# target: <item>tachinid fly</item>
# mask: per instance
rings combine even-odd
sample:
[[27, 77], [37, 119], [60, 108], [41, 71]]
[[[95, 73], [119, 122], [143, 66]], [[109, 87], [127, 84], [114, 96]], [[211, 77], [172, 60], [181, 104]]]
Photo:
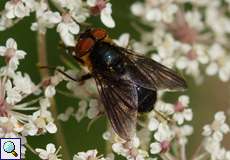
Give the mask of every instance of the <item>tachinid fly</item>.
[[80, 81], [93, 77], [96, 82], [99, 94], [107, 115], [114, 130], [120, 137], [126, 140], [130, 140], [135, 132], [137, 117], [137, 112], [148, 112], [152, 110], [157, 98], [157, 90], [162, 89], [178, 90], [186, 88], [186, 82], [172, 70], [160, 64], [149, 58], [142, 56], [136, 54], [131, 50], [117, 46], [109, 37], [105, 30], [98, 28], [87, 29], [84, 33], [80, 34], [75, 47], [70, 49], [75, 52], [73, 57], [80, 62], [83, 66], [87, 68], [89, 73], [81, 77]]

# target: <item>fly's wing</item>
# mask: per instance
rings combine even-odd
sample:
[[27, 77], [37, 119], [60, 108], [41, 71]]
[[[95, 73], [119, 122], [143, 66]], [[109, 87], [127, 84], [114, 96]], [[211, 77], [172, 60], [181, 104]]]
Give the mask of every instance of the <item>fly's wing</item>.
[[[143, 56], [132, 54], [134, 53], [130, 50], [125, 49], [120, 47], [120, 51], [125, 55], [126, 55], [127, 60], [125, 61], [129, 61], [131, 62], [127, 64], [132, 64], [132, 66], [134, 66], [138, 69], [142, 76], [144, 76], [146, 80], [148, 83], [139, 83], [139, 78], [134, 78], [136, 77], [131, 78], [130, 80], [145, 88], [153, 89], [155, 88], [156, 90], [161, 89], [180, 90], [187, 88], [187, 86], [185, 80], [181, 77], [174, 71], [159, 63], [149, 58]], [[130, 68], [128, 71], [131, 76], [134, 71], [134, 70]], [[151, 84], [149, 84], [150, 81]]]
[[99, 93], [102, 101], [105, 108], [106, 113], [115, 132], [122, 138], [126, 140], [130, 140], [133, 136], [135, 132], [137, 116], [137, 104], [138, 106], [137, 101], [138, 100], [137, 93], [135, 86], [131, 84], [127, 81], [126, 80], [118, 79], [117, 78], [105, 73], [94, 73], [94, 78], [95, 78]]

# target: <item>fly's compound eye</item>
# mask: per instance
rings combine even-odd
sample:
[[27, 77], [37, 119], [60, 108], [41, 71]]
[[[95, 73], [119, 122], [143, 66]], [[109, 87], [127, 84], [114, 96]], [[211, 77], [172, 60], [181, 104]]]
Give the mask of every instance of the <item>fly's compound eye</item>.
[[104, 39], [107, 35], [107, 33], [104, 29], [96, 28], [98, 29], [94, 29], [91, 31], [91, 35], [97, 40], [101, 40]]
[[78, 57], [81, 57], [88, 53], [93, 47], [95, 43], [95, 41], [91, 38], [83, 38], [85, 39], [80, 39], [77, 44], [75, 48], [75, 52]]

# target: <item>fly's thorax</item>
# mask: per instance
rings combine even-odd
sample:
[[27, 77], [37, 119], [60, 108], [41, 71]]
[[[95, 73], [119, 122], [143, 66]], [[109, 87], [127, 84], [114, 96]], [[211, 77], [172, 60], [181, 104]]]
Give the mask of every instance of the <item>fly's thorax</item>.
[[118, 72], [118, 73], [122, 72], [124, 68], [124, 64], [121, 52], [113, 45], [109, 43], [105, 42], [99, 42], [95, 44], [94, 48], [91, 53], [90, 56], [92, 64], [92, 66], [98, 69], [106, 71], [111, 71]]

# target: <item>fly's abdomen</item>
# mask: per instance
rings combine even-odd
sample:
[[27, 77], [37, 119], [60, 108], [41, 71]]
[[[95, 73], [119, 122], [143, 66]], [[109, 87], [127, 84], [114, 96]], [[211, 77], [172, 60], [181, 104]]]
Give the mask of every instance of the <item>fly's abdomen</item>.
[[150, 112], [153, 108], [157, 98], [157, 94], [156, 91], [155, 91], [148, 89], [138, 86], [137, 85], [138, 101], [138, 112]]

